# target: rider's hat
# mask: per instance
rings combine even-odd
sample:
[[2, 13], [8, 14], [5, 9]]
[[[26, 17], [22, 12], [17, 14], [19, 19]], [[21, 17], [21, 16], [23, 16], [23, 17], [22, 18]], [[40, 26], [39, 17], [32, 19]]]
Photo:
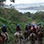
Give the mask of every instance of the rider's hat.
[[41, 22], [39, 22], [39, 25], [41, 25]]
[[27, 24], [24, 25], [27, 26]]
[[17, 24], [17, 27], [19, 27], [19, 24]]
[[5, 27], [5, 25], [2, 26]]

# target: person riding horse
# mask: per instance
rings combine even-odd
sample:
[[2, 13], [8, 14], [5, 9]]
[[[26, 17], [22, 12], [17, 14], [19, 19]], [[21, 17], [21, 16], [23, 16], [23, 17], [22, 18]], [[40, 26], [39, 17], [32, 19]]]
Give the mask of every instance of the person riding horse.
[[0, 28], [0, 44], [4, 44], [4, 42], [3, 37], [1, 33], [1, 25]]
[[8, 41], [9, 39], [9, 38], [6, 27], [4, 24], [2, 30], [2, 35], [4, 38], [4, 39]]
[[36, 41], [37, 39], [37, 35], [35, 25], [32, 24], [31, 27], [32, 25], [30, 34], [33, 33], [36, 35]]
[[31, 44], [34, 44], [36, 39], [37, 39], [36, 32], [35, 24], [34, 26], [32, 23], [31, 27], [30, 38]]
[[19, 24], [17, 24], [16, 31], [17, 33], [18, 31], [20, 35], [23, 40], [22, 33], [21, 29], [19, 25]]
[[39, 44], [42, 44], [43, 42], [42, 43], [43, 39], [43, 32], [40, 30], [38, 33], [38, 40]]
[[26, 40], [27, 37], [28, 39], [28, 25], [26, 23], [25, 28], [24, 36]]
[[22, 32], [20, 27], [19, 24], [17, 24], [16, 31], [14, 34], [14, 41], [17, 42], [22, 40], [23, 38]]
[[28, 37], [30, 35], [31, 29], [31, 23], [29, 23], [28, 30]]
[[31, 34], [32, 32], [36, 34], [36, 30], [35, 25], [32, 24], [31, 27]]
[[33, 27], [33, 31], [36, 35], [36, 29], [34, 24]]
[[37, 29], [38, 31], [37, 32], [41, 31], [39, 30], [43, 31], [43, 26], [41, 26], [41, 22], [40, 21], [38, 25], [37, 23]]
[[42, 32], [43, 30], [43, 26], [41, 25], [41, 21], [39, 24], [39, 28]]
[[28, 29], [30, 32], [31, 28], [31, 23], [29, 23]]

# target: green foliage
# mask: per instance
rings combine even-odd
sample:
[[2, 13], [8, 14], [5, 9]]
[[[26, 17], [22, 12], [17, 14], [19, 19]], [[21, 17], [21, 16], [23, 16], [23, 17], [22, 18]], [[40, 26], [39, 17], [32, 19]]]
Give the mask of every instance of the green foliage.
[[[16, 25], [19, 24], [24, 34], [25, 29], [23, 28], [25, 28], [25, 24], [29, 24], [27, 23], [34, 21], [32, 20], [36, 20], [36, 25], [38, 22], [42, 22], [43, 28], [44, 26], [44, 12], [38, 12], [34, 14], [32, 14], [29, 12], [28, 12], [24, 14], [22, 14], [22, 13], [17, 11], [16, 9], [10, 8], [6, 9], [8, 8], [2, 8], [4, 9], [0, 9], [0, 24], [2, 28], [2, 25], [6, 24], [4, 25], [6, 25], [9, 36], [10, 42], [7, 44], [11, 44], [12, 41], [14, 37], [14, 33], [16, 32]], [[44, 30], [43, 31], [44, 33]]]

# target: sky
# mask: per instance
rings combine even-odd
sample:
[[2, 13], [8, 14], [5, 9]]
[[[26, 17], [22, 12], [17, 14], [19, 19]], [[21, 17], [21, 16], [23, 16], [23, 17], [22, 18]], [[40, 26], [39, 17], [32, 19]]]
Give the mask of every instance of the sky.
[[38, 3], [44, 3], [44, 0], [15, 0], [15, 3], [11, 2], [9, 1], [11, 0], [6, 0], [6, 2], [5, 2], [7, 5], [12, 4], [27, 4]]

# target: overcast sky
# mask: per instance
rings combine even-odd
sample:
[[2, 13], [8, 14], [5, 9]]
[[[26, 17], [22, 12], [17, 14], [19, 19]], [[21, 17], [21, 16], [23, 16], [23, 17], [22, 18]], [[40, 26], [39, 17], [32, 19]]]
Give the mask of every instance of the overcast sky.
[[[15, 3], [14, 4], [27, 4], [30, 3], [28, 4], [35, 3], [44, 3], [44, 0], [15, 0]], [[6, 4], [9, 4], [7, 5], [12, 4], [13, 4], [13, 3], [8, 0], [6, 0]]]

